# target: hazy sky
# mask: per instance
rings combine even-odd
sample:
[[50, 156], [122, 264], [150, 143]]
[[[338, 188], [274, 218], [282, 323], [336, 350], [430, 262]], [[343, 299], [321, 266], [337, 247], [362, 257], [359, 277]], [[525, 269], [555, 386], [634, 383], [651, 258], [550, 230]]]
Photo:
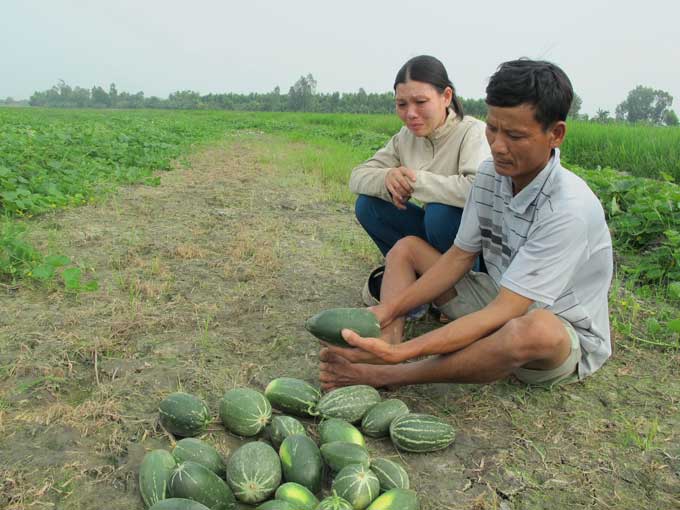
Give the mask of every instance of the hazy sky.
[[680, 113], [680, 3], [675, 0], [632, 1], [572, 0], [563, 2], [524, 0], [417, 1], [347, 0], [342, 1], [182, 0], [90, 0], [0, 0], [0, 97], [28, 98], [35, 90], [46, 90], [62, 79], [72, 86], [90, 87], [115, 82], [119, 91], [137, 92], [164, 97], [176, 90], [190, 89], [200, 92], [268, 92], [278, 85], [285, 92], [302, 74], [313, 73], [320, 92], [355, 92], [361, 87], [370, 92], [390, 91], [396, 70], [410, 57], [430, 53], [444, 62], [460, 95], [473, 98], [483, 97], [487, 79], [500, 62], [524, 56], [551, 60], [565, 69], [583, 102], [583, 111], [591, 113], [600, 108], [612, 111], [637, 84], [668, 91], [675, 97], [673, 108]]

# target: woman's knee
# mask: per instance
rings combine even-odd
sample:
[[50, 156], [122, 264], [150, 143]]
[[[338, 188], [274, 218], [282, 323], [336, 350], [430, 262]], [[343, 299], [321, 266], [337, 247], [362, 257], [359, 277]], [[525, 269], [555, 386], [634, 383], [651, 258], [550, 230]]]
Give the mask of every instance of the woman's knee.
[[463, 209], [457, 207], [443, 204], [431, 203], [426, 207], [425, 222], [425, 227], [428, 242], [441, 252], [445, 251], [452, 245], [460, 226]]
[[379, 199], [365, 195], [360, 194], [357, 198], [355, 204], [355, 214], [359, 222], [364, 225], [372, 220], [376, 217], [373, 201]]

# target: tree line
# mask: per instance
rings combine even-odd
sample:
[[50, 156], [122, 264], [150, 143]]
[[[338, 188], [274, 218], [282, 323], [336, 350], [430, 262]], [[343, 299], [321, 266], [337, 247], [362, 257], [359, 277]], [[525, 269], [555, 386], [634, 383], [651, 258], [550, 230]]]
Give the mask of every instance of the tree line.
[[[278, 85], [272, 92], [243, 94], [231, 93], [213, 93], [202, 95], [196, 91], [186, 90], [173, 92], [166, 98], [147, 96], [141, 91], [134, 94], [118, 90], [113, 82], [107, 90], [98, 85], [91, 88], [71, 87], [62, 80], [48, 90], [34, 92], [27, 103], [31, 106], [65, 108], [112, 108], [129, 109], [144, 108], [167, 109], [216, 109], [244, 111], [346, 113], [369, 113], [388, 114], [394, 112], [394, 96], [393, 92], [367, 93], [362, 87], [356, 93], [318, 93], [316, 80], [310, 73], [299, 78], [289, 89], [287, 93], [282, 93]], [[613, 117], [608, 110], [598, 109], [593, 117], [580, 113], [582, 99], [576, 94], [569, 113], [570, 118], [600, 122], [624, 121], [634, 123], [640, 122], [657, 125], [678, 126], [677, 114], [671, 109], [673, 97], [667, 92], [640, 85], [628, 93], [626, 99], [617, 106]], [[483, 99], [471, 99], [461, 98], [465, 113], [482, 118], [486, 116], [486, 105]], [[9, 105], [25, 105], [26, 101], [16, 101], [8, 97], [3, 103]]]
[[[34, 92], [29, 101], [30, 106], [65, 108], [116, 108], [127, 109], [146, 108], [169, 109], [195, 109], [281, 112], [286, 111], [299, 112], [383, 114], [394, 113], [394, 96], [393, 92], [369, 93], [362, 88], [353, 93], [317, 93], [317, 83], [312, 74], [299, 78], [286, 94], [277, 85], [272, 92], [243, 94], [231, 93], [213, 93], [202, 95], [196, 91], [186, 90], [173, 92], [166, 98], [147, 96], [141, 91], [133, 94], [118, 90], [115, 84], [111, 84], [107, 90], [97, 85], [90, 89], [79, 87], [73, 87], [62, 81], [47, 90]], [[482, 117], [486, 115], [486, 106], [483, 100], [461, 98], [466, 114]]]

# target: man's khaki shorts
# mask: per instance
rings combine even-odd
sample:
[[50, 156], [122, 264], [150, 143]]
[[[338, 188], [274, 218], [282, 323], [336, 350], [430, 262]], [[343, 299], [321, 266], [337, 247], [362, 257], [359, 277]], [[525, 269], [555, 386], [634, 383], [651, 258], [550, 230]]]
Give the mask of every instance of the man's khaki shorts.
[[[469, 272], [455, 286], [457, 296], [443, 305], [436, 307], [450, 319], [455, 319], [480, 310], [486, 306], [498, 295], [499, 289], [494, 280], [487, 273]], [[513, 372], [519, 380], [528, 384], [550, 386], [562, 382], [571, 382], [578, 379], [578, 364], [581, 357], [580, 341], [577, 333], [569, 322], [560, 318], [571, 339], [571, 350], [570, 354], [563, 364], [556, 368], [548, 370], [529, 369], [520, 367]], [[535, 303], [530, 309], [539, 308]]]

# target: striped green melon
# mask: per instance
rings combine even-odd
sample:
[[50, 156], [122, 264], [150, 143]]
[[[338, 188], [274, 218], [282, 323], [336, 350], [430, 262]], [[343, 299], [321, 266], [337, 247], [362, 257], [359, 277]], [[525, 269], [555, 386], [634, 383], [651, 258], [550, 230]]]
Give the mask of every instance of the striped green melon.
[[369, 409], [382, 400], [380, 395], [376, 389], [370, 386], [364, 385], [355, 385], [335, 389], [323, 396], [319, 401], [317, 405], [317, 411], [325, 418], [340, 418], [352, 423], [360, 421]]
[[268, 433], [270, 441], [277, 451], [282, 443], [286, 437], [297, 434], [307, 435], [307, 431], [300, 421], [290, 416], [274, 416], [268, 428]]
[[175, 435], [183, 437], [189, 437], [202, 434], [212, 420], [208, 407], [201, 399], [193, 395], [181, 392], [177, 392], [169, 395], [161, 401], [159, 408], [160, 424], [168, 431]]
[[412, 413], [395, 419], [390, 426], [390, 436], [394, 445], [401, 450], [412, 452], [430, 452], [446, 448], [452, 443], [455, 437], [455, 431], [453, 427], [439, 418], [434, 416], [425, 414]]
[[279, 452], [283, 474], [283, 478], [288, 482], [295, 482], [304, 486], [314, 493], [320, 491], [323, 466], [320, 452], [315, 442], [306, 435], [293, 435], [286, 438], [281, 445]]
[[420, 505], [415, 491], [405, 489], [395, 488], [386, 492], [381, 495], [371, 503], [367, 510], [420, 510]]
[[212, 510], [197, 501], [181, 498], [169, 498], [160, 501], [152, 506], [149, 510]]
[[362, 419], [361, 428], [366, 435], [377, 438], [389, 436], [389, 426], [394, 419], [409, 413], [409, 409], [404, 402], [398, 399], [388, 399], [378, 403], [369, 410]]
[[333, 472], [337, 472], [349, 465], [354, 464], [358, 464], [367, 467], [370, 465], [370, 459], [368, 451], [365, 448], [353, 443], [337, 441], [329, 443], [323, 444], [320, 449], [323, 458], [326, 464]]
[[319, 390], [307, 382], [299, 379], [284, 377], [272, 380], [265, 389], [265, 395], [273, 407], [281, 411], [299, 416], [312, 416], [316, 414], [315, 407], [321, 395]]
[[278, 500], [270, 500], [258, 506], [255, 510], [299, 510], [287, 501]]
[[349, 502], [355, 510], [364, 510], [379, 495], [380, 489], [380, 484], [378, 479], [374, 473], [366, 466], [354, 464], [347, 466], [340, 471], [332, 482], [332, 489], [336, 494]]
[[225, 471], [225, 464], [223, 459], [219, 452], [211, 445], [204, 441], [194, 438], [186, 438], [177, 442], [172, 452], [172, 454], [178, 463], [186, 461], [192, 461], [203, 465], [221, 477], [224, 477]]
[[308, 489], [304, 486], [294, 482], [287, 482], [278, 487], [275, 493], [275, 499], [288, 502], [291, 506], [297, 510], [315, 510], [319, 504], [319, 501], [315, 495]]
[[395, 488], [404, 489], [409, 489], [410, 483], [408, 475], [404, 468], [395, 462], [384, 458], [371, 459], [370, 469], [375, 473], [379, 480], [382, 491], [387, 491]]
[[170, 479], [170, 493], [173, 498], [183, 498], [197, 501], [213, 510], [231, 510], [236, 508], [236, 501], [231, 489], [226, 482], [205, 466], [191, 461], [186, 461], [177, 466]]
[[282, 476], [281, 463], [278, 454], [271, 446], [263, 442], [250, 442], [237, 449], [227, 461], [227, 481], [239, 501], [249, 504], [258, 504], [269, 498], [280, 484]]
[[353, 330], [361, 336], [366, 337], [378, 338], [381, 333], [380, 325], [374, 313], [365, 308], [336, 308], [323, 311], [308, 319], [305, 324], [305, 328], [311, 333], [318, 338], [329, 343], [343, 347], [352, 347], [342, 338], [341, 330], [345, 328]]
[[352, 505], [346, 500], [336, 495], [332, 495], [325, 498], [320, 502], [316, 510], [353, 510]]
[[347, 421], [336, 418], [330, 418], [321, 422], [317, 428], [320, 443], [324, 444], [336, 441], [341, 441], [353, 443], [363, 447], [366, 446], [364, 438], [361, 432], [354, 426]]
[[161, 500], [166, 499], [169, 495], [168, 490], [170, 477], [177, 464], [175, 459], [169, 452], [159, 449], [147, 453], [142, 460], [139, 471], [139, 486], [142, 498], [145, 506], [149, 507]]
[[258, 391], [248, 388], [238, 388], [227, 391], [223, 396], [220, 404], [219, 413], [222, 421], [227, 430], [241, 436], [251, 437], [256, 435], [263, 430], [271, 418], [272, 410], [271, 405], [265, 396]]

